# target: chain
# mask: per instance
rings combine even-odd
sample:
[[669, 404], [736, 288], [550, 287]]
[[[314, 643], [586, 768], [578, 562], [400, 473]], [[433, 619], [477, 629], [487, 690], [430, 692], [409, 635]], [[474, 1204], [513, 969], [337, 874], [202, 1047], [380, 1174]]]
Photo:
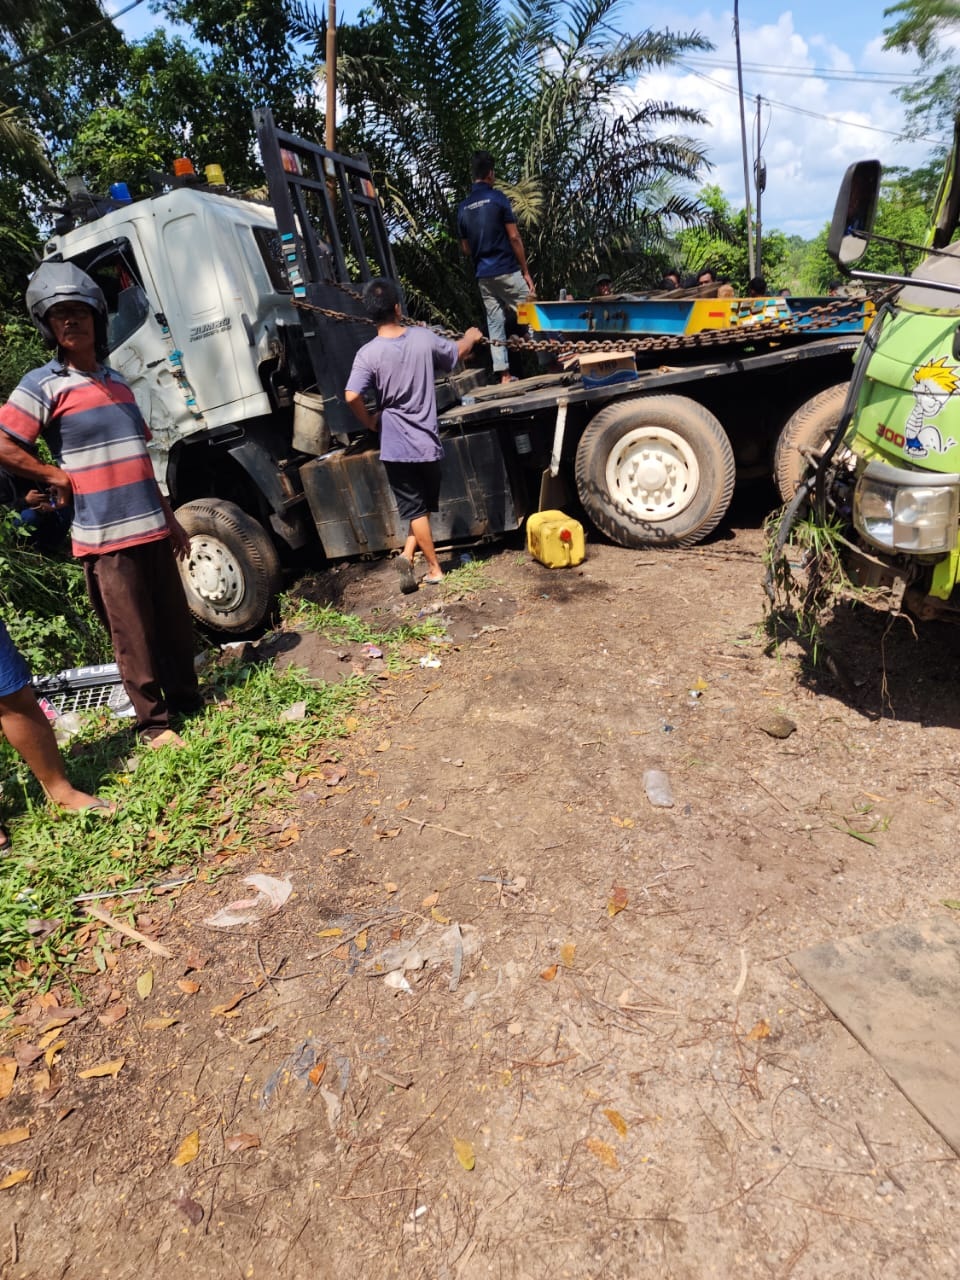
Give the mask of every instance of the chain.
[[[554, 353], [560, 351], [571, 354], [622, 352], [629, 349], [636, 353], [659, 352], [725, 346], [734, 341], [780, 338], [811, 332], [825, 332], [850, 319], [851, 306], [873, 300], [878, 307], [890, 290], [878, 295], [867, 295], [863, 300], [842, 298], [811, 309], [791, 319], [779, 318], [743, 323], [723, 329], [705, 330], [686, 335], [666, 335], [631, 341], [628, 334], [619, 339], [587, 340], [537, 339], [514, 337], [505, 340], [482, 338], [481, 342], [489, 346], [502, 346], [514, 351]], [[341, 312], [294, 298], [294, 306], [340, 323], [359, 323], [374, 326], [375, 322], [366, 317]], [[458, 331], [433, 327], [423, 322], [404, 317], [405, 326], [428, 328], [441, 336], [456, 340], [463, 336]], [[344, 285], [333, 285], [355, 298], [359, 297], [355, 291]]]

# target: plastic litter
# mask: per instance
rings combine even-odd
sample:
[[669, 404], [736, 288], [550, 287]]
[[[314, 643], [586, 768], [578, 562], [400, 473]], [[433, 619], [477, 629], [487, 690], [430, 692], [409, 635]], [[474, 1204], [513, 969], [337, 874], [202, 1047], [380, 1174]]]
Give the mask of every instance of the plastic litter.
[[430, 966], [450, 965], [451, 974], [450, 990], [455, 992], [462, 977], [464, 966], [480, 954], [481, 946], [480, 932], [474, 925], [454, 923], [439, 931], [434, 924], [425, 923], [412, 939], [395, 943], [369, 960], [365, 970], [373, 976], [381, 975], [390, 976], [389, 986], [404, 990], [394, 975], [418, 972]]
[[645, 771], [643, 777], [643, 785], [649, 802], [655, 807], [670, 808], [674, 806], [674, 799], [669, 778], [666, 773], [660, 770], [651, 769]]
[[419, 662], [420, 668], [439, 669], [442, 665], [440, 658], [433, 654], [429, 654], [421, 657]]
[[293, 887], [289, 878], [280, 879], [261, 874], [254, 874], [244, 878], [243, 883], [257, 890], [257, 896], [232, 902], [215, 914], [204, 919], [204, 923], [211, 927], [228, 928], [257, 922], [277, 913], [289, 898]]
[[278, 718], [282, 722], [297, 722], [302, 721], [306, 718], [307, 708], [306, 701], [302, 700], [293, 704], [280, 713]]
[[368, 642], [361, 645], [361, 653], [364, 657], [371, 658], [383, 658], [383, 650], [374, 644]]

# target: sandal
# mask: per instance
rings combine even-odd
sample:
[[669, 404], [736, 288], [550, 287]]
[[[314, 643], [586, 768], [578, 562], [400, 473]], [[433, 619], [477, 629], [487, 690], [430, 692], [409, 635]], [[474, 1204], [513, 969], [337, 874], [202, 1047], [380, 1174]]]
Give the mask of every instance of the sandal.
[[396, 558], [396, 563], [400, 579], [400, 589], [403, 594], [410, 594], [417, 591], [417, 582], [414, 573], [413, 565], [409, 559], [402, 555]]
[[444, 576], [442, 573], [438, 576], [424, 576], [421, 581], [427, 585], [439, 585], [443, 580]]
[[12, 849], [12, 840], [5, 825], [0, 824], [0, 854], [4, 854], [8, 852]]

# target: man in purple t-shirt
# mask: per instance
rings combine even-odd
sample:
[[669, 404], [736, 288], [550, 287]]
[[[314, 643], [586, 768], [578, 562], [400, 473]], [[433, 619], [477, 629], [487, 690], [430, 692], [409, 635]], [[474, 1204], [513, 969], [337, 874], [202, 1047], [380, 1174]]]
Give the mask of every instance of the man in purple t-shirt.
[[[412, 564], [417, 547], [422, 551], [428, 570], [423, 582], [434, 586], [443, 578], [433, 541], [429, 515], [439, 507], [440, 461], [444, 455], [438, 429], [435, 390], [435, 368], [450, 372], [482, 337], [480, 330], [471, 327], [459, 341], [448, 340], [428, 329], [403, 325], [398, 289], [392, 281], [382, 278], [369, 281], [363, 289], [363, 307], [377, 326], [377, 337], [358, 351], [346, 385], [345, 399], [356, 419], [367, 430], [381, 433], [380, 455], [402, 519], [409, 522], [408, 534], [398, 564], [404, 594], [418, 590]], [[364, 403], [363, 394], [374, 387], [379, 411], [371, 413]]]

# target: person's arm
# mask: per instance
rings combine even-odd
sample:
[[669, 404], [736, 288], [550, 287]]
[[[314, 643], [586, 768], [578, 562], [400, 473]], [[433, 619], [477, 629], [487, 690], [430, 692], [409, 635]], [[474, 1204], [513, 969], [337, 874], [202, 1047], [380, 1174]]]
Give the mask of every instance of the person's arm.
[[505, 222], [505, 229], [525, 282], [532, 295], [536, 293], [536, 289], [528, 267], [525, 251], [516, 222]]
[[170, 535], [170, 540], [173, 551], [177, 559], [184, 560], [189, 556], [190, 548], [190, 537], [186, 531], [177, 519], [168, 499], [161, 492], [159, 496], [161, 505], [165, 515]]
[[459, 359], [462, 359], [471, 352], [478, 341], [482, 340], [483, 335], [480, 329], [475, 327], [470, 327], [456, 343], [457, 346]]
[[45, 463], [16, 442], [6, 431], [0, 428], [0, 466], [10, 473], [38, 483], [45, 488], [56, 490], [56, 507], [68, 506], [73, 501], [73, 489], [68, 474], [57, 466]]
[[380, 415], [371, 413], [367, 407], [360, 392], [347, 389], [344, 394], [346, 402], [353, 415], [364, 429], [373, 433], [379, 432], [380, 426]]
[[465, 257], [471, 258], [472, 254], [469, 242], [466, 238], [460, 238], [460, 244], [461, 250]]

